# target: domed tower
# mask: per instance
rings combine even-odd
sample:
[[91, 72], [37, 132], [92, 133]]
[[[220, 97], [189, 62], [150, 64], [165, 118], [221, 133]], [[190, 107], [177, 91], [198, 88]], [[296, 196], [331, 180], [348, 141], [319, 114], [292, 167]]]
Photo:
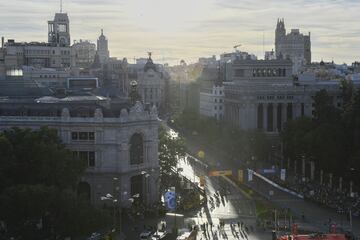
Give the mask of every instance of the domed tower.
[[284, 21], [284, 19], [278, 19], [277, 24], [277, 26], [275, 32], [275, 50], [276, 56], [279, 56], [281, 52], [281, 46], [284, 40], [285, 40], [286, 32]]
[[102, 63], [106, 62], [109, 58], [110, 54], [109, 55], [108, 45], [108, 41], [106, 37], [105, 37], [103, 33], [103, 29], [101, 29], [101, 34], [98, 39], [97, 42], [97, 53], [99, 57], [101, 63]]
[[153, 62], [151, 57], [152, 53], [150, 51], [148, 54], [149, 56], [147, 61], [145, 65], [144, 66], [144, 72], [146, 72], [150, 69], [154, 70], [156, 73], [157, 71], [156, 65]]

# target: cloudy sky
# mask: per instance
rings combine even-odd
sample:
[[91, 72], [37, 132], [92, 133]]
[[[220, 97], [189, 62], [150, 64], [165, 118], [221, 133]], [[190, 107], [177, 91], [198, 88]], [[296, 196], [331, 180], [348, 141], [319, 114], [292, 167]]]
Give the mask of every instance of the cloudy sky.
[[[340, 63], [345, 62], [350, 63], [356, 60], [360, 60], [360, 0], [63, 0], [64, 11], [69, 14], [72, 40], [85, 39], [95, 42], [102, 28], [108, 38], [111, 56], [120, 58], [127, 57], [130, 63], [134, 58], [145, 57], [148, 51], [153, 51], [153, 58], [159, 62], [167, 62], [174, 64], [183, 59], [187, 62], [195, 62], [198, 58], [232, 51], [235, 44], [242, 44], [241, 49], [263, 57], [263, 41], [265, 50], [272, 50], [274, 43], [274, 31], [278, 17], [284, 18], [286, 27], [289, 32], [291, 28], [298, 28], [305, 33], [311, 32], [312, 50], [313, 60], [318, 61], [322, 59]], [[59, 0], [0, 0], [0, 35], [20, 41], [47, 41], [47, 20], [51, 20], [55, 12], [59, 11]]]

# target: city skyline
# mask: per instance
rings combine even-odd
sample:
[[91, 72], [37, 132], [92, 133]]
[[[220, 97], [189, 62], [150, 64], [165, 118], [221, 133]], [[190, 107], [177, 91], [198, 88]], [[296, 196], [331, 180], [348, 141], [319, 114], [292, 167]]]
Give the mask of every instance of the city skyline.
[[[146, 52], [150, 51], [154, 53], [154, 60], [163, 63], [178, 64], [182, 58], [188, 63], [196, 62], [199, 57], [206, 57], [232, 51], [235, 44], [242, 44], [241, 50], [256, 54], [259, 58], [263, 58], [263, 50], [268, 51], [274, 48], [274, 36], [277, 18], [284, 18], [287, 31], [298, 27], [302, 33], [311, 33], [313, 61], [329, 61], [333, 60], [338, 63], [350, 63], [357, 60], [360, 51], [360, 47], [356, 44], [360, 41], [360, 29], [353, 23], [357, 13], [360, 9], [360, 3], [352, 0], [320, 1], [296, 0], [285, 2], [276, 0], [269, 3], [264, 0], [253, 1], [217, 0], [199, 0], [195, 2], [189, 0], [175, 1], [157, 0], [149, 1], [139, 0], [125, 1], [107, 0], [103, 1], [83, 0], [65, 0], [63, 4], [63, 10], [69, 14], [71, 36], [72, 40], [86, 39], [95, 43], [102, 28], [109, 41], [109, 48], [111, 56], [120, 58], [127, 57], [129, 62], [133, 62], [133, 58], [147, 57]], [[30, 1], [17, 0], [5, 4], [0, 2], [0, 34], [7, 39], [14, 39], [18, 41], [47, 41], [47, 20], [52, 19], [53, 14], [60, 11], [60, 4], [58, 0], [46, 1], [42, 0]]]

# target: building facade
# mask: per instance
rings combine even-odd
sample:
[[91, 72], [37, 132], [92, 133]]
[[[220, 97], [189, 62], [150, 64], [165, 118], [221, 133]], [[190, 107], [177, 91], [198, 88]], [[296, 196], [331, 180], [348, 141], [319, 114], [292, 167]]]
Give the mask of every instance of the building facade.
[[287, 34], [286, 31], [284, 20], [278, 19], [277, 26], [275, 32], [275, 52], [277, 58], [290, 59], [293, 63], [293, 73], [296, 74], [301, 68], [301, 67], [306, 65], [311, 64], [311, 46], [310, 33], [306, 35], [300, 33], [299, 29], [292, 29], [290, 33]]
[[95, 59], [96, 50], [96, 46], [95, 44], [88, 41], [82, 41], [80, 38], [80, 41], [73, 44], [72, 46], [72, 50], [75, 57], [75, 66], [81, 68], [89, 68], [93, 63]]
[[224, 82], [224, 89], [225, 95], [224, 99], [225, 111], [225, 120], [233, 125], [242, 129], [258, 129], [268, 133], [277, 133], [284, 129], [285, 125], [288, 120], [304, 116], [313, 117], [313, 98], [318, 91], [325, 89], [328, 91], [329, 95], [333, 97], [334, 105], [338, 107], [342, 106], [341, 90], [339, 81], [295, 81], [292, 75], [292, 64], [290, 60], [259, 60], [257, 61], [237, 61], [232, 64], [230, 72], [232, 76], [229, 82]]
[[48, 43], [42, 42], [16, 42], [12, 39], [8, 39], [7, 43], [4, 44], [2, 52], [5, 69], [20, 68], [25, 65], [41, 68], [69, 68], [74, 65], [74, 61], [75, 59], [70, 46], [70, 27], [68, 15], [65, 13], [56, 13], [53, 21], [48, 21]]
[[32, 42], [30, 43], [15, 42], [14, 40], [9, 40], [5, 45], [4, 63], [6, 69], [16, 68], [20, 68], [25, 65], [28, 66], [32, 66], [40, 68], [70, 68], [74, 63], [74, 57], [71, 51], [71, 47], [67, 46], [58, 46], [47, 43]]
[[132, 203], [128, 200], [135, 195], [146, 205], [150, 205], [158, 201], [158, 182], [159, 172], [158, 149], [158, 128], [157, 111], [155, 107], [150, 110], [145, 110], [139, 101], [129, 109], [125, 108], [109, 111], [109, 99], [101, 97], [87, 97], [71, 97], [60, 99], [53, 97], [42, 97], [32, 101], [24, 100], [8, 100], [0, 103], [0, 130], [2, 131], [12, 127], [16, 127], [37, 129], [44, 126], [55, 129], [62, 140], [73, 154], [87, 163], [87, 168], [79, 183], [78, 191], [87, 195], [93, 203], [100, 206], [107, 203], [101, 201], [101, 197], [113, 192], [114, 183], [119, 187], [118, 195], [122, 206], [128, 206]]
[[67, 80], [70, 76], [70, 72], [60, 68], [59, 69], [51, 68], [43, 68], [28, 66], [23, 66], [22, 68], [23, 76], [24, 80], [32, 81], [36, 83], [38, 87], [60, 88], [65, 88]]
[[202, 89], [200, 93], [200, 97], [199, 112], [202, 116], [212, 117], [218, 120], [223, 120], [224, 114], [224, 87], [222, 86], [213, 86], [213, 88], [208, 90]]
[[138, 90], [144, 104], [152, 106], [156, 106], [160, 112], [164, 112], [166, 108], [166, 102], [169, 84], [170, 77], [165, 71], [161, 71], [158, 66], [155, 65], [152, 60], [150, 54], [147, 62], [142, 69], [140, 69], [137, 73]]
[[58, 46], [69, 47], [71, 43], [70, 32], [70, 28], [69, 19], [67, 13], [56, 13], [53, 21], [48, 21], [48, 42], [52, 45]]

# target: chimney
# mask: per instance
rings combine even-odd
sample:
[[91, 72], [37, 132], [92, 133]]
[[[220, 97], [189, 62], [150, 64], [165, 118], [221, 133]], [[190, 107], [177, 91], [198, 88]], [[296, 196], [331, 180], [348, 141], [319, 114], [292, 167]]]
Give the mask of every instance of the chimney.
[[1, 42], [1, 48], [4, 48], [4, 37], [2, 35]]

